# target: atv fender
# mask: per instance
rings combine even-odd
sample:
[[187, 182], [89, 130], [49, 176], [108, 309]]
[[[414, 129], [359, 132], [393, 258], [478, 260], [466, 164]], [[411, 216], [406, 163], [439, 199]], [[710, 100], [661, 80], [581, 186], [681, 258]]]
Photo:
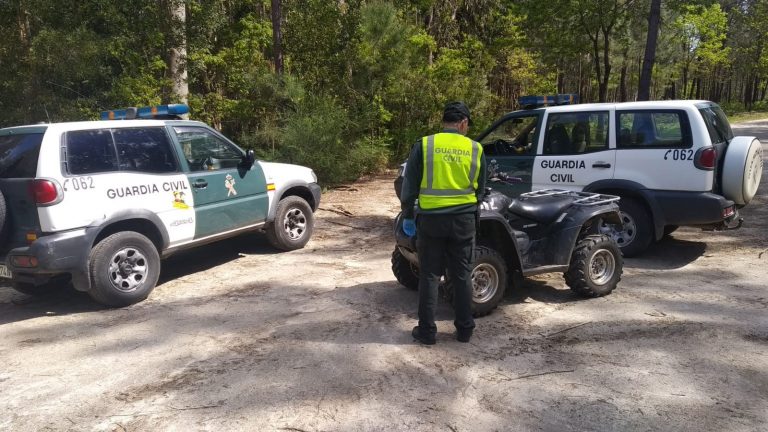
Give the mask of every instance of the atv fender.
[[506, 259], [510, 270], [517, 269], [523, 270], [520, 246], [517, 239], [516, 233], [502, 215], [495, 211], [481, 210], [479, 220], [479, 230], [476, 236], [476, 243], [484, 245], [489, 245], [501, 253]]

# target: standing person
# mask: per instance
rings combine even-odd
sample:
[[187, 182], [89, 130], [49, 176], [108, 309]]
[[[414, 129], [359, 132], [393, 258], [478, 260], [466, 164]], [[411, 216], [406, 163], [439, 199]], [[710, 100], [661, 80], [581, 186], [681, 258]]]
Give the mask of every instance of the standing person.
[[[425, 137], [414, 145], [407, 162], [401, 194], [401, 205], [404, 219], [403, 232], [412, 238], [418, 229], [417, 247], [419, 258], [419, 297], [418, 312], [419, 322], [412, 332], [413, 337], [422, 344], [435, 344], [437, 328], [434, 320], [440, 279], [447, 268], [453, 284], [456, 337], [460, 342], [469, 342], [475, 326], [471, 310], [472, 297], [470, 275], [479, 200], [484, 195], [486, 164], [481, 145], [465, 136], [471, 123], [470, 111], [463, 102], [451, 102], [446, 105], [443, 114], [443, 132]], [[414, 207], [417, 197], [419, 206], [418, 219], [414, 214]]]

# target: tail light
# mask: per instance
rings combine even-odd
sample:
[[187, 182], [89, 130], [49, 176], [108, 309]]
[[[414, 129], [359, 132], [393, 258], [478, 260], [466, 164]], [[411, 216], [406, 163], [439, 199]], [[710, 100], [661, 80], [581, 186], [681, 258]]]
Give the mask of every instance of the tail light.
[[51, 180], [43, 179], [36, 179], [31, 182], [30, 189], [31, 195], [33, 196], [36, 204], [41, 205], [50, 205], [58, 203], [63, 197], [63, 196], [57, 183]]
[[717, 162], [717, 154], [716, 150], [712, 147], [706, 147], [698, 150], [694, 157], [694, 164], [696, 168], [709, 171], [714, 170]]

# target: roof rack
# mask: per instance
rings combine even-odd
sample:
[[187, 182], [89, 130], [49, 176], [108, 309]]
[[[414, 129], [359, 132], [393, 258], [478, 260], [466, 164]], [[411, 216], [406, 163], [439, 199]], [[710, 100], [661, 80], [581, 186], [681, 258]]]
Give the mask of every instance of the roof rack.
[[556, 189], [543, 189], [524, 193], [519, 196], [519, 198], [524, 199], [551, 196], [566, 196], [575, 198], [573, 205], [589, 206], [601, 205], [620, 201], [620, 196], [579, 191], [572, 191]]

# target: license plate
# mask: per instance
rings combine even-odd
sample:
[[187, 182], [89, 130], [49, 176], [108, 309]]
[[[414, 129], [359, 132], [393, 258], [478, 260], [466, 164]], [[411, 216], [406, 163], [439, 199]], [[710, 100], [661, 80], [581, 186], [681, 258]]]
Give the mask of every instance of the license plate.
[[8, 267], [4, 265], [0, 265], [0, 277], [5, 278], [9, 278], [9, 280], [12, 276], [11, 272], [8, 268]]

